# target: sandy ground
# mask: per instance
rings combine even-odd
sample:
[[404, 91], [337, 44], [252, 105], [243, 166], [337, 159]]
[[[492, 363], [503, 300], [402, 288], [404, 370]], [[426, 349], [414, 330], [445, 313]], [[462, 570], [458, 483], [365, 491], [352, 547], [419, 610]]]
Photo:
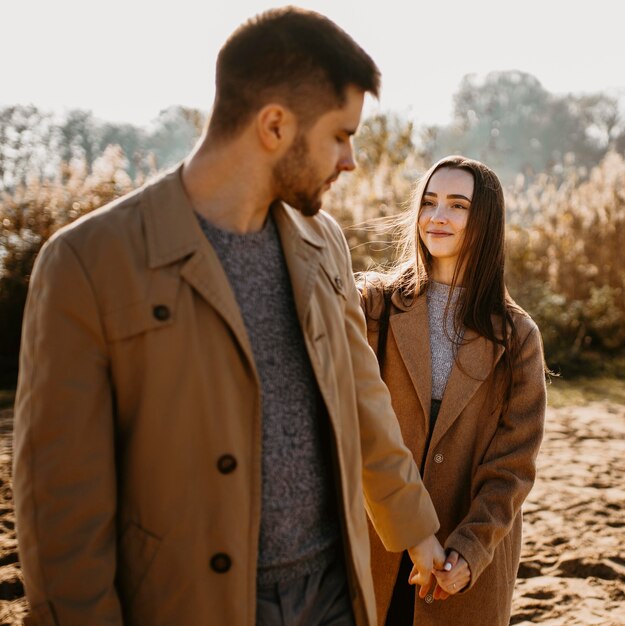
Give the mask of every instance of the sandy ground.
[[[540, 456], [537, 482], [525, 506], [525, 543], [515, 595], [511, 625], [543, 624], [553, 626], [625, 626], [625, 404], [609, 402], [592, 402], [584, 405], [548, 409], [546, 436]], [[11, 433], [11, 410], [2, 410], [0, 414], [0, 626], [18, 624], [27, 611], [18, 561], [10, 483]]]

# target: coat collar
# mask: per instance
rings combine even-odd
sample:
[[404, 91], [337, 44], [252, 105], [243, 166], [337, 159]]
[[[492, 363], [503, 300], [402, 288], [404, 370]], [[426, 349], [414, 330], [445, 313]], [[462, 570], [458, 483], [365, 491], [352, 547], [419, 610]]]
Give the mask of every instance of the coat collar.
[[410, 377], [426, 417], [429, 416], [431, 396], [431, 362], [429, 346], [429, 324], [426, 298], [415, 298], [409, 308], [400, 308], [402, 301], [399, 292], [395, 291], [392, 295], [391, 300], [394, 306], [405, 312], [390, 316], [390, 324], [399, 352]]
[[195, 252], [202, 243], [203, 234], [198, 225], [194, 210], [182, 184], [182, 162], [154, 182], [146, 187], [145, 200], [143, 207], [143, 221], [146, 233], [148, 265], [152, 270], [180, 260]]
[[[146, 232], [149, 268], [154, 269], [175, 262], [195, 252], [204, 242], [204, 237], [198, 225], [194, 210], [182, 184], [182, 162], [168, 171], [155, 182], [146, 187], [146, 201], [143, 215]], [[290, 237], [304, 242], [317, 249], [325, 248], [325, 242], [314, 229], [310, 218], [306, 218], [296, 211], [278, 202], [272, 208], [278, 229], [283, 237], [283, 231], [288, 231]]]
[[313, 291], [324, 254], [325, 242], [313, 228], [313, 218], [305, 217], [295, 210], [278, 202], [273, 205], [271, 210], [279, 233], [286, 264], [289, 272], [292, 290], [301, 327], [304, 331], [307, 327], [306, 322]]
[[[451, 371], [430, 445], [434, 447], [468, 404], [479, 388], [488, 378], [503, 352], [502, 346], [494, 344], [471, 330], [467, 330]], [[397, 290], [392, 294], [392, 302], [402, 313], [391, 316], [390, 323], [401, 357], [408, 372], [422, 407], [426, 422], [429, 423], [431, 399], [431, 360], [427, 300], [426, 296], [419, 296], [407, 301]]]
[[[251, 353], [246, 331], [236, 299], [217, 254], [202, 231], [191, 203], [182, 184], [182, 164], [178, 164], [153, 183], [147, 186], [142, 211], [147, 243], [147, 262], [150, 269], [156, 269], [184, 260], [180, 273], [206, 301], [216, 309], [237, 335], [245, 349]], [[295, 210], [276, 201], [271, 209], [279, 234], [293, 289], [297, 309], [301, 322], [305, 318], [325, 243], [324, 239], [316, 232], [314, 218], [306, 218]]]

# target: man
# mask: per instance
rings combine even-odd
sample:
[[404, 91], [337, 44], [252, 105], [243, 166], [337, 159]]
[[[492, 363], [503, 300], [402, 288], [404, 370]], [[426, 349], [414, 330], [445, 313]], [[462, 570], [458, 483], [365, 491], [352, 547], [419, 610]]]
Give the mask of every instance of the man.
[[439, 523], [410, 454], [404, 446], [372, 351], [368, 348], [345, 240], [337, 224], [320, 209], [322, 196], [341, 172], [354, 169], [351, 141], [359, 123], [365, 91], [378, 94], [379, 72], [369, 57], [336, 25], [318, 14], [290, 8], [267, 12], [236, 30], [218, 55], [215, 105], [203, 139], [183, 164], [150, 184], [59, 232], [43, 249], [33, 273], [25, 321], [15, 425], [15, 493], [21, 561], [34, 624], [94, 626], [124, 624], [143, 626], [290, 624], [375, 624], [365, 506], [388, 550], [410, 549], [422, 585], [430, 581], [433, 562], [442, 567], [444, 555], [434, 535]]

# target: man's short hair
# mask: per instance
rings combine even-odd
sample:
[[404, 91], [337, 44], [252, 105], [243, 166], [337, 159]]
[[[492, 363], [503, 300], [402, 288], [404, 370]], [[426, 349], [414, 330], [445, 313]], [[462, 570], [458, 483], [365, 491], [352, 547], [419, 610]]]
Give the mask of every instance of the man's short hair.
[[352, 85], [378, 96], [381, 73], [371, 58], [349, 35], [329, 19], [315, 12], [292, 7], [284, 7], [262, 13], [240, 26], [230, 37], [221, 49], [217, 59], [215, 103], [209, 124], [209, 134], [216, 138], [226, 138], [236, 134], [262, 107], [271, 102], [280, 102], [294, 111], [302, 125], [313, 122], [323, 112], [344, 105], [346, 86]]

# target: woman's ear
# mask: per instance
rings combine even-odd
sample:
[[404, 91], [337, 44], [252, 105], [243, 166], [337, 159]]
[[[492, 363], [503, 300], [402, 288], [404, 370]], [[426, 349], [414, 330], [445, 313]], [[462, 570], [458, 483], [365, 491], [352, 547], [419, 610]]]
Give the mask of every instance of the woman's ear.
[[297, 124], [294, 113], [282, 105], [273, 103], [264, 106], [256, 115], [256, 128], [259, 140], [265, 149], [271, 152], [280, 152], [286, 149], [291, 143], [297, 131]]

